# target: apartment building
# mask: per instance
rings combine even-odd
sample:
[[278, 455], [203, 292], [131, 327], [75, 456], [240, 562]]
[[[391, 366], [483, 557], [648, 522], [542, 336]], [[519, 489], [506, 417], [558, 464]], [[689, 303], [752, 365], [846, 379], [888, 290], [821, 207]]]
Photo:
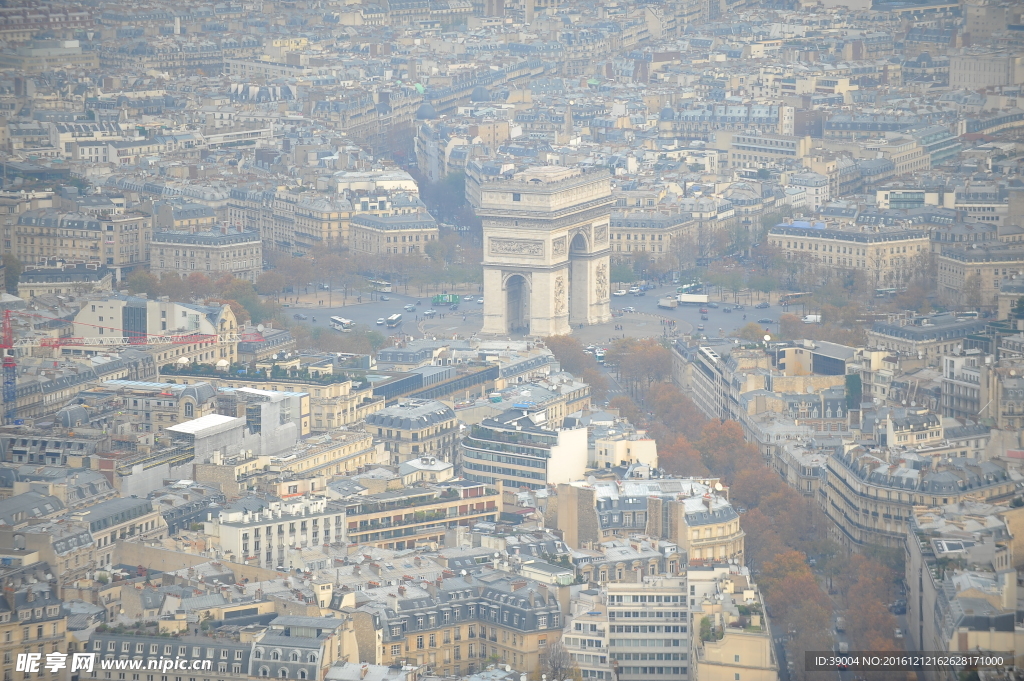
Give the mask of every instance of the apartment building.
[[962, 54], [950, 55], [949, 72], [949, 84], [951, 88], [968, 88], [973, 89], [1024, 84], [1024, 58], [1011, 52], [987, 50], [981, 47], [965, 50]]
[[167, 526], [159, 510], [154, 507], [151, 500], [134, 498], [111, 499], [72, 513], [70, 517], [88, 528], [95, 542], [96, 558], [98, 566], [109, 566], [113, 564], [113, 547], [116, 542], [127, 538], [138, 537], [144, 540], [159, 540], [168, 535]]
[[650, 536], [675, 542], [688, 556], [691, 564], [734, 561], [741, 566], [744, 562], [744, 542], [745, 532], [740, 528], [739, 515], [728, 500], [710, 491], [701, 497], [677, 498], [658, 497], [648, 499], [648, 527]]
[[380, 613], [383, 654], [381, 663], [387, 665], [418, 665], [440, 674], [457, 676], [478, 672], [497, 661], [533, 678], [540, 678], [547, 649], [561, 639], [563, 623], [558, 589], [534, 580], [487, 568], [477, 568], [461, 576], [453, 576], [426, 583], [426, 589], [400, 586], [386, 591], [385, 600], [374, 611]]
[[826, 463], [830, 452], [815, 446], [811, 443], [787, 441], [780, 446], [774, 447], [771, 465], [792, 488], [811, 500], [816, 500], [824, 480]]
[[885, 322], [877, 322], [867, 332], [868, 346], [887, 350], [900, 356], [927, 360], [929, 365], [937, 366], [943, 355], [957, 352], [958, 347], [962, 346], [966, 337], [983, 331], [986, 325], [985, 321], [970, 317], [960, 318], [951, 313], [939, 313], [930, 315], [921, 315], [908, 318], [897, 315]]
[[195, 343], [171, 343], [146, 346], [146, 351], [152, 355], [159, 366], [185, 358], [189, 361], [212, 364], [222, 359], [232, 363], [237, 359], [238, 327], [230, 305], [210, 306], [171, 302], [118, 294], [83, 305], [75, 317], [73, 333], [78, 337], [99, 339], [94, 343], [83, 342], [80, 346], [60, 348], [64, 354], [93, 354], [104, 343], [103, 338], [124, 338], [141, 340], [151, 336], [179, 335], [195, 335]]
[[549, 422], [545, 411], [534, 406], [524, 404], [521, 408], [511, 410], [472, 426], [468, 436], [460, 442], [458, 466], [467, 479], [491, 484], [500, 483], [512, 489], [543, 489], [551, 485], [582, 479], [586, 470], [588, 453], [586, 428], [563, 428], [556, 422]]
[[311, 431], [322, 432], [357, 423], [385, 406], [385, 397], [373, 395], [373, 387], [367, 382], [360, 382], [341, 373], [333, 374], [328, 371], [318, 378], [304, 378], [297, 376], [274, 378], [233, 376], [221, 371], [188, 370], [180, 371], [168, 370], [160, 377], [168, 382], [183, 384], [192, 384], [198, 382], [209, 382], [220, 388], [248, 388], [274, 392], [305, 393], [310, 396]]
[[815, 213], [830, 200], [830, 185], [829, 178], [821, 173], [808, 171], [794, 174], [789, 179], [790, 186], [803, 188], [806, 193], [807, 206]]
[[113, 272], [104, 265], [97, 263], [78, 263], [70, 264], [63, 261], [49, 261], [44, 264], [26, 265], [18, 280], [17, 296], [27, 299], [43, 295], [69, 295], [80, 296], [84, 294], [110, 292], [112, 287]]
[[1010, 208], [1011, 193], [1007, 188], [993, 182], [967, 182], [952, 193], [952, 205], [946, 200], [946, 206], [962, 212], [970, 221], [994, 224], [1000, 226], [1015, 224], [1019, 225], [1020, 215], [1011, 215]]
[[368, 415], [365, 420], [364, 430], [384, 442], [384, 447], [393, 466], [426, 456], [454, 463], [458, 430], [458, 420], [453, 409], [438, 401], [409, 399]]
[[687, 577], [662, 577], [650, 576], [633, 583], [610, 583], [597, 590], [589, 590], [581, 594], [577, 612], [568, 621], [561, 640], [572, 660], [579, 666], [584, 679], [691, 679], [690, 653], [692, 633], [689, 629], [690, 609], [687, 604]]
[[729, 168], [755, 168], [764, 167], [770, 164], [784, 164], [788, 162], [799, 165], [808, 154], [813, 146], [812, 137], [765, 133], [749, 133], [720, 131], [715, 133], [716, 147], [727, 152], [727, 159], [722, 159], [722, 166]]
[[923, 230], [862, 231], [808, 228], [795, 223], [778, 225], [768, 230], [768, 242], [782, 250], [787, 260], [802, 262], [810, 266], [825, 269], [842, 268], [861, 272], [879, 288], [898, 288], [906, 284], [918, 271], [921, 256], [926, 256], [930, 252], [929, 233]]
[[[348, 243], [348, 222], [352, 212], [351, 202], [322, 195], [308, 196], [301, 193], [284, 190], [279, 190], [273, 193], [272, 210], [268, 216], [264, 210], [261, 220], [283, 227], [283, 232], [288, 235], [283, 239], [301, 248], [314, 248]], [[254, 227], [248, 223], [238, 222], [246, 225], [250, 230]]]
[[687, 248], [692, 248], [698, 242], [698, 223], [690, 218], [688, 212], [664, 213], [653, 208], [649, 211], [639, 210], [613, 211], [610, 224], [610, 247], [614, 253], [642, 251], [652, 253], [652, 257], [661, 257], [657, 254], [679, 254]]
[[[656, 499], [676, 499], [700, 498], [711, 493], [715, 485], [720, 484], [719, 479], [659, 477], [655, 469], [648, 465], [637, 463], [628, 467], [621, 479], [580, 479], [557, 485], [557, 526], [563, 533], [565, 542], [572, 548], [596, 547], [599, 543], [645, 535], [658, 544], [668, 546], [675, 552], [679, 549], [677, 525], [673, 522], [667, 531], [660, 520], [653, 524], [651, 502]], [[623, 574], [587, 568], [595, 581], [620, 580], [624, 578]]]
[[389, 216], [366, 214], [357, 215], [350, 221], [349, 228], [350, 246], [353, 251], [377, 255], [425, 253], [426, 244], [439, 239], [439, 230], [433, 218], [428, 213], [411, 213]]
[[253, 642], [252, 651], [248, 673], [250, 678], [259, 677], [283, 679], [291, 678], [310, 681], [324, 681], [330, 668], [337, 662], [352, 654], [345, 649], [351, 649], [352, 637], [352, 621], [346, 618], [301, 616], [280, 616], [271, 621], [266, 631]]
[[700, 681], [777, 681], [780, 671], [766, 608], [761, 594], [746, 571], [731, 571], [728, 575], [715, 574], [716, 579], [710, 584], [694, 584], [691, 579], [691, 586], [704, 592], [693, 609], [693, 628], [698, 630], [692, 634], [691, 678]]
[[[984, 651], [993, 652], [1024, 650], [1024, 633], [1015, 623], [1017, 583], [1011, 526], [1019, 520], [1020, 511], [978, 502], [914, 508], [906, 541], [907, 627], [908, 649], [948, 652]], [[924, 670], [923, 675], [927, 681], [955, 681], [956, 670], [950, 667]]]
[[152, 252], [150, 271], [158, 277], [166, 273], [174, 273], [183, 276], [198, 272], [214, 278], [229, 274], [234, 277], [254, 282], [262, 272], [263, 260], [262, 241], [258, 233], [237, 230], [233, 228], [224, 227], [204, 232], [186, 231], [160, 231], [153, 234], [151, 246]]
[[429, 543], [444, 545], [447, 530], [472, 525], [478, 522], [495, 522], [501, 511], [501, 482], [492, 487], [485, 483], [458, 479], [436, 484], [422, 484], [378, 493], [353, 496], [344, 502], [348, 542], [373, 545], [383, 548], [402, 550]]
[[204, 531], [230, 560], [258, 565], [272, 570], [285, 564], [285, 553], [290, 548], [313, 547], [345, 540], [345, 509], [343, 505], [325, 498], [305, 496], [285, 498], [246, 496], [222, 509], [213, 520], [204, 522]]
[[986, 308], [997, 308], [999, 290], [1004, 278], [1018, 276], [1024, 271], [1024, 251], [1019, 244], [1009, 244], [989, 245], [985, 244], [971, 249], [945, 249], [936, 257], [937, 281], [940, 294], [948, 301], [966, 304], [969, 300]]
[[139, 214], [124, 214], [100, 216], [81, 213], [64, 213], [45, 208], [22, 213], [14, 226], [9, 250], [23, 262], [42, 262], [57, 258], [69, 261], [102, 264], [119, 272], [118, 281], [133, 269], [148, 263], [152, 228], [151, 217]]
[[658, 128], [659, 137], [663, 139], [708, 139], [711, 134], [716, 135], [723, 131], [745, 132], [753, 129], [760, 133], [772, 133], [792, 136], [796, 114], [793, 106], [774, 104], [737, 103], [721, 103], [678, 110], [667, 107], [660, 112]]
[[37, 560], [37, 552], [32, 552], [19, 556], [5, 557], [6, 564], [0, 572], [3, 594], [0, 598], [0, 649], [4, 679], [22, 678], [27, 672], [17, 669], [16, 662], [20, 654], [33, 653], [41, 655], [39, 669], [35, 678], [57, 681], [66, 677], [63, 670], [48, 670], [44, 664], [48, 653], [67, 652], [67, 613], [63, 604], [59, 585], [52, 577], [55, 571], [49, 564]]
[[248, 677], [249, 665], [253, 647], [251, 642], [244, 643], [228, 638], [215, 639], [203, 636], [181, 636], [177, 637], [136, 635], [136, 632], [117, 633], [111, 630], [101, 632], [95, 630], [89, 638], [81, 643], [81, 652], [94, 653], [98, 659], [91, 670], [81, 670], [78, 677], [83, 681], [107, 681], [100, 660], [126, 659], [141, 660], [143, 670], [152, 662], [157, 664], [160, 659], [176, 658], [189, 665], [208, 660], [210, 668], [191, 671], [204, 681], [242, 680]]
[[822, 509], [831, 520], [830, 532], [835, 540], [849, 548], [867, 545], [901, 547], [906, 538], [915, 505], [945, 505], [973, 501], [990, 502], [1011, 497], [1016, 488], [1007, 471], [993, 462], [962, 458], [937, 459], [906, 453], [898, 458], [892, 453], [887, 460], [859, 446], [847, 446], [828, 457], [825, 482], [818, 499]]
[[8, 51], [0, 52], [0, 68], [11, 69], [22, 74], [39, 74], [69, 66], [86, 69], [96, 69], [101, 65], [95, 51], [83, 51], [78, 40], [37, 40], [25, 45], [17, 46]]

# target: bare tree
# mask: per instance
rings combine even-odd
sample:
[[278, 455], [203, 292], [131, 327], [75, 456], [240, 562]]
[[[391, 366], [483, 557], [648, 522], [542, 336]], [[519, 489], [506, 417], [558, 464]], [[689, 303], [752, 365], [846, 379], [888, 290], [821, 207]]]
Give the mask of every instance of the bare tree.
[[546, 655], [544, 657], [544, 666], [545, 672], [551, 681], [562, 681], [576, 678], [576, 666], [572, 659], [570, 654], [561, 641], [556, 641], [548, 646]]

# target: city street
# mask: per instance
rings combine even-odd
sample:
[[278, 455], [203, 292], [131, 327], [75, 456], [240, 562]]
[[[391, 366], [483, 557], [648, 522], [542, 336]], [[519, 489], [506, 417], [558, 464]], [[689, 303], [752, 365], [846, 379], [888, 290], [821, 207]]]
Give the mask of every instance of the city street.
[[[450, 310], [448, 306], [437, 306], [435, 318], [424, 318], [423, 312], [431, 308], [431, 296], [419, 297], [393, 293], [364, 295], [360, 304], [354, 295], [348, 295], [349, 304], [330, 307], [331, 298], [341, 300], [341, 294], [336, 290], [330, 298], [325, 290], [316, 295], [305, 295], [300, 303], [289, 303], [285, 315], [304, 314], [309, 318], [300, 322], [315, 326], [329, 326], [330, 316], [340, 316], [390, 336], [404, 334], [418, 337], [423, 334], [445, 337], [468, 337], [480, 332], [483, 306], [475, 300], [461, 303], [457, 311]], [[645, 292], [643, 296], [630, 295], [611, 298], [611, 307], [615, 316], [612, 322], [573, 330], [573, 334], [585, 344], [603, 345], [623, 336], [640, 338], [662, 336], [667, 332], [662, 320], [676, 321], [675, 335], [691, 334], [702, 324], [707, 337], [725, 337], [752, 321], [768, 317], [776, 322], [783, 311], [778, 305], [759, 310], [747, 304], [744, 310], [724, 311], [734, 303], [720, 303], [718, 308], [708, 307], [707, 320], [701, 320], [700, 305], [681, 305], [674, 309], [658, 308], [658, 299], [665, 295], [675, 295], [675, 286], [668, 285]], [[376, 323], [379, 318], [386, 318], [396, 313], [404, 315], [400, 327], [390, 329]], [[404, 311], [404, 305], [420, 303], [415, 312]], [[778, 329], [777, 324], [761, 324], [775, 334]], [[382, 295], [388, 297], [387, 301], [379, 300]]]

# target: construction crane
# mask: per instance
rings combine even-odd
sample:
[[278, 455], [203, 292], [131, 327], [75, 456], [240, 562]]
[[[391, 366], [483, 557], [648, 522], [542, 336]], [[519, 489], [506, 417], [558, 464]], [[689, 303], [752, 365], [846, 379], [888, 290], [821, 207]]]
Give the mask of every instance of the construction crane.
[[109, 329], [118, 333], [86, 337], [69, 336], [59, 337], [40, 337], [15, 339], [12, 320], [13, 314], [53, 321], [53, 317], [8, 309], [3, 311], [2, 326], [0, 330], [0, 349], [3, 353], [2, 367], [3, 381], [4, 423], [9, 424], [15, 420], [17, 409], [16, 404], [17, 396], [16, 387], [17, 371], [16, 350], [23, 348], [58, 348], [79, 346], [118, 347], [173, 344], [177, 345], [196, 344], [206, 344], [213, 345], [244, 340], [263, 340], [262, 335], [255, 339], [252, 334], [240, 335], [236, 332], [220, 334], [182, 333], [153, 335], [128, 332], [118, 327], [107, 327], [77, 322], [70, 323], [100, 329], [100, 334]]

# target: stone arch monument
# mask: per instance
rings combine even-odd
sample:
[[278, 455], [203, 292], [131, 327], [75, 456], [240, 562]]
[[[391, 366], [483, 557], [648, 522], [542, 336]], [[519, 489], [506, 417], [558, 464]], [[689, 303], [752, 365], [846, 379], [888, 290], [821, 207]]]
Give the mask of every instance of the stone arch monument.
[[608, 171], [546, 166], [527, 169], [513, 175], [486, 176], [481, 167], [474, 164], [467, 171], [467, 195], [483, 225], [484, 324], [481, 332], [495, 334], [518, 332], [536, 336], [569, 334], [573, 327], [610, 321], [609, 294], [609, 220], [613, 202]]

